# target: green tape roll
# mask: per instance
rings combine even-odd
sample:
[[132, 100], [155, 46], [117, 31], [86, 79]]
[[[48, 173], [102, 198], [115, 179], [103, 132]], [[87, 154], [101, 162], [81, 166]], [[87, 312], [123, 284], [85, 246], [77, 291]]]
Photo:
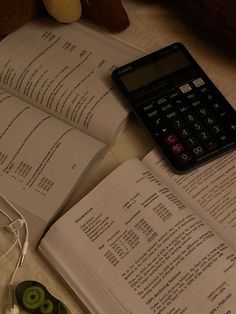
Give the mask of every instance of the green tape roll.
[[69, 312], [61, 301], [56, 298], [51, 294], [48, 291], [42, 284], [36, 281], [24, 281], [19, 284], [16, 288], [15, 292], [17, 301], [20, 306], [28, 313], [35, 314], [69, 314]]
[[52, 314], [54, 309], [54, 306], [51, 300], [44, 300], [44, 301], [40, 306], [40, 311], [44, 314]]
[[37, 286], [31, 286], [24, 291], [22, 299], [22, 302], [25, 308], [30, 310], [35, 309], [36, 309], [41, 306], [42, 303], [44, 302], [45, 296], [44, 290], [41, 287]]

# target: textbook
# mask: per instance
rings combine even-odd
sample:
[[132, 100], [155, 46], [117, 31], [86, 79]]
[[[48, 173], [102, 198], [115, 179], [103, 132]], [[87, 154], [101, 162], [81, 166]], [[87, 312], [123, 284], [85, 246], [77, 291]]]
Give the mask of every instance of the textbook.
[[110, 76], [113, 69], [119, 65], [143, 54], [140, 50], [122, 42], [108, 34], [99, 31], [81, 23], [66, 25], [42, 18], [31, 22], [10, 35], [0, 42], [0, 191], [19, 208], [30, 223], [31, 240], [40, 236], [46, 225], [58, 212], [77, 185], [90, 165], [103, 156], [108, 148], [113, 144], [116, 138], [126, 125], [128, 114], [128, 110], [122, 104], [113, 88]]
[[232, 152], [187, 174], [181, 175], [173, 173], [156, 151], [152, 151], [142, 160], [132, 159], [125, 162], [112, 172], [53, 225], [40, 242], [39, 251], [70, 287], [91, 313], [108, 314], [184, 314], [225, 314], [235, 313], [236, 305], [236, 152]]

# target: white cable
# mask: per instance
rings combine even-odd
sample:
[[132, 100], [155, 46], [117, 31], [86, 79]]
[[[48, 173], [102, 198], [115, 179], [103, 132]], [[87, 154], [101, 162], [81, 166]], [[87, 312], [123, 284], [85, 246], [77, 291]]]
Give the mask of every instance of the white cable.
[[[25, 256], [28, 248], [29, 240], [29, 232], [27, 223], [25, 219], [18, 209], [2, 194], [0, 192], [0, 197], [17, 213], [24, 222], [25, 232], [25, 238], [21, 252], [20, 261], [19, 267], [20, 266], [22, 266], [24, 261]], [[2, 209], [1, 212], [3, 212]]]
[[[4, 258], [4, 257], [8, 255], [18, 242], [19, 245], [21, 250], [22, 250], [22, 245], [20, 241], [19, 234], [19, 230], [13, 232], [16, 238], [14, 242], [8, 250], [0, 256], [0, 260]], [[13, 219], [9, 218], [11, 217], [1, 209], [0, 208], [0, 212], [8, 218], [10, 222], [13, 222]]]
[[22, 219], [23, 219], [25, 223], [24, 227], [25, 225], [26, 237], [25, 235], [25, 240], [29, 241], [28, 240], [29, 236], [28, 226], [25, 219], [21, 213], [13, 204], [13, 203], [10, 202], [4, 195], [0, 193], [0, 197], [16, 212], [21, 218]]
[[[0, 213], [1, 213], [11, 222], [13, 222], [13, 219], [5, 212], [0, 208]], [[19, 234], [19, 230], [17, 230], [17, 232], [14, 231], [15, 236], [18, 237], [18, 243], [20, 247], [21, 251], [22, 249], [22, 245], [20, 241]]]
[[9, 285], [13, 285], [13, 283], [15, 276], [17, 272], [17, 271], [21, 265], [21, 255], [18, 260], [13, 273], [10, 280]]
[[0, 261], [2, 259], [9, 254], [16, 245], [19, 240], [19, 238], [17, 237], [14, 242], [11, 246], [4, 254], [0, 256]]
[[[23, 264], [25, 256], [27, 252], [28, 245], [29, 239], [29, 232], [27, 223], [25, 219], [18, 209], [7, 199], [0, 192], [0, 196], [10, 207], [12, 209], [16, 212], [21, 219], [13, 220], [6, 212], [1, 209], [0, 208], [0, 213], [1, 213], [10, 221], [9, 225], [5, 226], [8, 230], [14, 234], [16, 238], [14, 242], [10, 248], [0, 257], [0, 260], [4, 257], [9, 254], [9, 253], [16, 245], [18, 243], [21, 251], [20, 255], [18, 259], [14, 270], [12, 274], [8, 285], [9, 289], [9, 291], [14, 291], [13, 284], [15, 276], [18, 270]], [[11, 292], [11, 305], [6, 309], [5, 313], [11, 314], [16, 313], [14, 314], [19, 314], [20, 312], [18, 306], [15, 304], [14, 299], [14, 294], [13, 296]], [[20, 237], [20, 233], [19, 229], [23, 226], [24, 226], [25, 232], [25, 236], [24, 241], [22, 246]]]

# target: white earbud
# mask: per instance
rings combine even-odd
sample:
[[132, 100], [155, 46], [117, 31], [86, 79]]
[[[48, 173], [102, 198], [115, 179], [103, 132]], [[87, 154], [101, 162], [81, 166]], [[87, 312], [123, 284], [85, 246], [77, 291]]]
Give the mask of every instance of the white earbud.
[[9, 304], [6, 308], [4, 314], [20, 314], [20, 309], [16, 303], [15, 302], [15, 290], [13, 284], [9, 284], [8, 288], [9, 298]]
[[[7, 255], [9, 254], [9, 253], [15, 246], [18, 242], [20, 249], [20, 254], [13, 273], [10, 280], [8, 287], [9, 291], [9, 304], [11, 304], [6, 307], [4, 314], [20, 314], [20, 309], [17, 304], [15, 304], [14, 286], [13, 284], [15, 275], [16, 275], [18, 268], [22, 266], [24, 261], [25, 256], [27, 252], [29, 240], [29, 232], [27, 223], [25, 219], [18, 209], [3, 195], [0, 192], [0, 197], [4, 200], [13, 211], [15, 211], [20, 218], [13, 220], [4, 210], [0, 208], [0, 214], [2, 214], [9, 220], [10, 224], [6, 226], [5, 226], [9, 231], [14, 233], [16, 237], [15, 241], [13, 244], [0, 258], [1, 259]], [[20, 232], [20, 228], [24, 226], [25, 232], [25, 237], [23, 242], [21, 241]]]
[[20, 310], [18, 306], [15, 304], [14, 303], [13, 307], [9, 307], [9, 306], [5, 309], [5, 313], [3, 314], [20, 314]]

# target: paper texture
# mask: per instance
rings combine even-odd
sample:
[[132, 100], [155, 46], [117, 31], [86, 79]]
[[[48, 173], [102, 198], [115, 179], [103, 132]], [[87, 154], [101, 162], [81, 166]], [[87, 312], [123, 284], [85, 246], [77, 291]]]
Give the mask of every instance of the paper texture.
[[[164, 313], [214, 313], [218, 308], [220, 313], [230, 313], [236, 306], [234, 299], [236, 292], [236, 286], [233, 279], [236, 274], [234, 253], [220, 237], [208, 226], [179, 198], [156, 176], [142, 163], [137, 160], [130, 160], [112, 173], [56, 223], [42, 241], [39, 249], [53, 264], [56, 269], [60, 269], [61, 275], [65, 274], [69, 284], [73, 287], [79, 285], [82, 289], [76, 289], [77, 293], [94, 305], [99, 313], [110, 313], [123, 305], [124, 309], [119, 313]], [[96, 288], [90, 288], [92, 282], [100, 286], [100, 292], [104, 294], [107, 289], [107, 294], [114, 298], [114, 304], [112, 309], [108, 310]], [[56, 245], [58, 236], [68, 249], [67, 257]], [[84, 280], [78, 280], [82, 268], [88, 273]], [[77, 260], [80, 270], [71, 264], [72, 258]]]
[[121, 103], [113, 89], [110, 76], [112, 71], [116, 66], [129, 61], [140, 56], [143, 52], [109, 36], [95, 31], [79, 23], [67, 25], [62, 25], [44, 20], [31, 22], [11, 35], [1, 42], [0, 49], [1, 56], [0, 65], [0, 85], [5, 89], [32, 104], [107, 144], [113, 143], [116, 134], [122, 127], [127, 116], [128, 112]]
[[[62, 25], [50, 20], [43, 19], [36, 21], [32, 21], [4, 39], [0, 44], [0, 176], [1, 192], [25, 212], [27, 217], [34, 215], [39, 219], [40, 228], [35, 227], [30, 230], [34, 237], [35, 228], [39, 235], [42, 231], [42, 224], [51, 222], [82, 178], [86, 170], [105, 153], [105, 145], [111, 145], [124, 127], [127, 121], [128, 111], [122, 104], [112, 86], [110, 76], [112, 70], [121, 62], [128, 62], [132, 58], [141, 54], [139, 50], [109, 36], [81, 24]], [[29, 218], [33, 225], [37, 226], [34, 219]]]
[[1, 193], [21, 207], [27, 209], [44, 221], [49, 221], [55, 213], [55, 209], [59, 209], [67, 197], [92, 160], [105, 148], [104, 144], [39, 110], [1, 90], [0, 97], [0, 178]]
[[162, 179], [165, 184], [172, 188], [173, 191], [194, 209], [196, 213], [228, 243], [235, 252], [236, 249], [236, 172], [236, 152], [229, 153], [185, 175], [177, 175], [171, 172], [165, 161], [161, 158], [156, 151], [152, 151], [144, 158], [144, 162]]

